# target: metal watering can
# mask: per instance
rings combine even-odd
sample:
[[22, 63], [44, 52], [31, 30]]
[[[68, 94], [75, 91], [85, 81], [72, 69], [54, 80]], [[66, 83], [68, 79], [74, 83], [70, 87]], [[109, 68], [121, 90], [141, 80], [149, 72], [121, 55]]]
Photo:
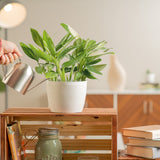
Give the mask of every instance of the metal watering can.
[[12, 69], [8, 69], [10, 70], [5, 74], [4, 67], [2, 64], [2, 68], [4, 76], [2, 80], [3, 83], [9, 86], [18, 92], [19, 92], [24, 95], [26, 93], [30, 91], [41, 84], [42, 83], [48, 79], [45, 79], [34, 86], [32, 88], [28, 89], [34, 78], [34, 72], [32, 68], [27, 64], [23, 63], [22, 64], [20, 59], [19, 58], [19, 62], [14, 65], [14, 66], [10, 68]]

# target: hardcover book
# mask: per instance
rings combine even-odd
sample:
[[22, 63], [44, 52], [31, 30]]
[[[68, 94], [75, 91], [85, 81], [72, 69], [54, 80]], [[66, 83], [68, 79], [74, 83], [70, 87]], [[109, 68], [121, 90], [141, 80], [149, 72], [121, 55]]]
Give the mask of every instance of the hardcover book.
[[160, 158], [160, 148], [145, 147], [133, 146], [127, 145], [127, 154], [129, 155], [136, 156], [144, 158], [148, 158], [153, 159]]
[[128, 144], [130, 145], [139, 146], [154, 147], [159, 147], [160, 149], [160, 139], [155, 139], [153, 140], [149, 139], [135, 138], [131, 138], [130, 136]]
[[145, 89], [158, 90], [160, 89], [160, 84], [158, 83], [141, 83], [139, 87], [140, 89], [144, 89], [145, 91]]
[[149, 125], [147, 126], [142, 126], [138, 127], [126, 128], [123, 129], [123, 134], [124, 136], [133, 137], [143, 138], [150, 139], [159, 139], [160, 137], [160, 125]]
[[10, 147], [11, 151], [12, 159], [15, 160], [27, 160], [26, 157], [25, 149], [23, 145], [24, 144], [21, 131], [20, 124], [19, 122], [15, 122], [11, 124], [8, 124], [7, 126], [7, 130], [9, 142]]

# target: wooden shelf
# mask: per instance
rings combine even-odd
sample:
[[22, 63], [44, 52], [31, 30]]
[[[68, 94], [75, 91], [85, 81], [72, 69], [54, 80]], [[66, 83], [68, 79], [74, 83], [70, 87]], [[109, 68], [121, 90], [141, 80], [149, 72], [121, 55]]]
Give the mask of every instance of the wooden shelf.
[[[86, 108], [83, 112], [79, 113], [55, 113], [51, 112], [49, 108], [10, 108], [1, 114], [0, 113], [1, 119], [1, 160], [8, 160], [8, 145], [6, 129], [8, 123], [12, 122], [17, 120], [21, 122], [22, 134], [27, 132], [27, 136], [33, 136], [33, 129], [36, 130], [41, 127], [47, 127], [58, 128], [60, 132], [60, 136], [66, 137], [67, 136], [74, 136], [74, 139], [69, 139], [63, 138], [61, 139], [62, 145], [62, 150], [96, 150], [94, 151], [101, 150], [106, 150], [106, 153], [77, 153], [79, 154], [73, 153], [63, 153], [63, 160], [77, 160], [78, 156], [91, 155], [98, 156], [100, 160], [117, 160], [117, 113], [116, 109], [110, 108]], [[37, 140], [35, 140], [34, 144], [27, 144], [26, 149], [34, 151], [35, 145]], [[97, 136], [105, 136], [110, 137], [110, 139], [97, 139], [93, 137]], [[27, 155], [29, 160], [34, 160], [34, 153]], [[86, 139], [82, 139], [82, 136], [93, 136], [92, 140]], [[65, 123], [57, 123], [57, 121], [62, 121]], [[45, 121], [48, 124], [44, 124]], [[37, 123], [38, 120], [38, 125]]]

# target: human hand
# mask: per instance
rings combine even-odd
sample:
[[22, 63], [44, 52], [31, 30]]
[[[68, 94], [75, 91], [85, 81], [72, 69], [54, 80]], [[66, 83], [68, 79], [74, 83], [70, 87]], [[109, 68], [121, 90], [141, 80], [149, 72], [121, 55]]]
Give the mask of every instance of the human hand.
[[0, 64], [6, 65], [10, 63], [13, 63], [17, 58], [22, 56], [22, 55], [19, 50], [17, 46], [12, 42], [4, 40], [1, 40], [1, 44], [0, 57]]

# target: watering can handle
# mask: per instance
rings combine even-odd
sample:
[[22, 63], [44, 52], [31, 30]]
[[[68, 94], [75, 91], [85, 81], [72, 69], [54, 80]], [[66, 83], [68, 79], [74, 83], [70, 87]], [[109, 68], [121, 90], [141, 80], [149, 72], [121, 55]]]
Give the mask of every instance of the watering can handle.
[[35, 88], [44, 82], [48, 80], [49, 79], [45, 79], [43, 80], [31, 88], [26, 91], [27, 92], [28, 92]]
[[2, 67], [3, 75], [5, 78], [5, 68], [3, 64]]
[[[6, 76], [6, 72], [5, 65], [2, 65], [2, 70], [4, 78]], [[19, 63], [21, 63], [22, 62], [20, 56], [18, 59]]]

